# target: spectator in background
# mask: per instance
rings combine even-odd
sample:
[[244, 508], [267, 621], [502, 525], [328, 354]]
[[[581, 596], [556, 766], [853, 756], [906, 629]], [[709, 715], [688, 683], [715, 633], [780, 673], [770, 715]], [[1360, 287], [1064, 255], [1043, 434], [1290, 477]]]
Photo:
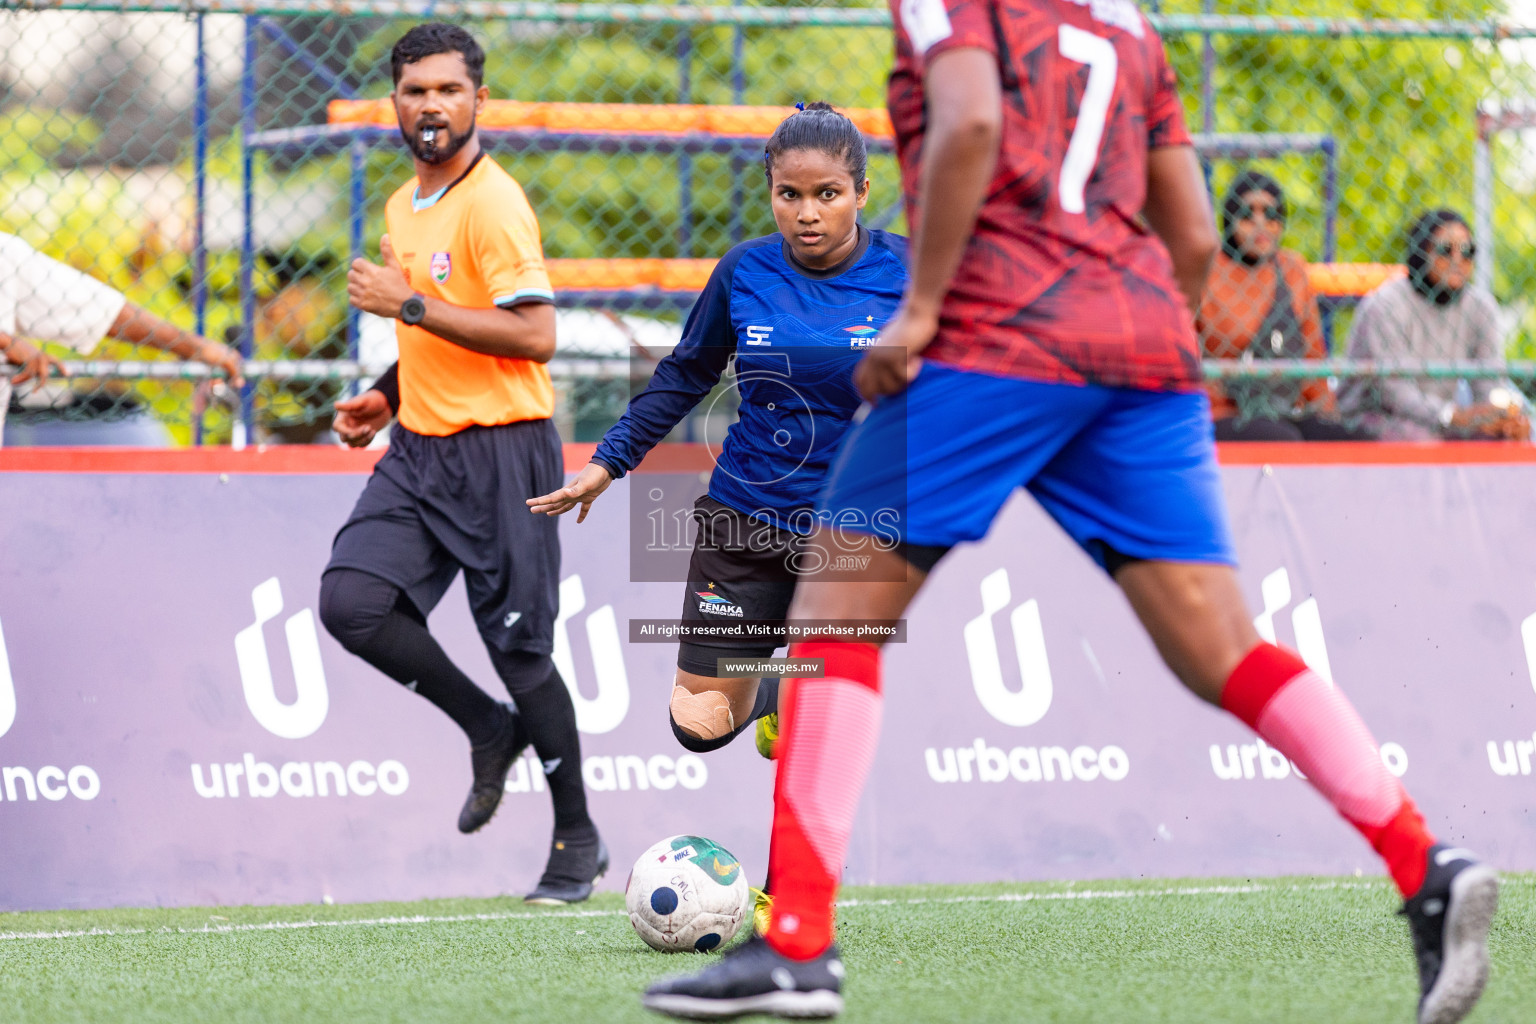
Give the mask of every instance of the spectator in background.
[[[346, 306], [328, 279], [337, 269], [336, 257], [328, 253], [309, 255], [296, 252], [268, 252], [260, 258], [269, 268], [270, 293], [258, 296], [254, 356], [259, 359], [343, 359], [348, 358]], [[255, 433], [258, 444], [335, 443], [331, 427], [334, 400], [343, 396], [343, 383], [332, 379], [265, 380], [255, 388], [260, 412]], [[234, 326], [224, 340], [239, 344], [239, 328]]]
[[[1465, 218], [1451, 209], [1435, 209], [1422, 214], [1409, 229], [1406, 278], [1388, 281], [1363, 299], [1351, 327], [1347, 349], [1348, 358], [1392, 363], [1406, 360], [1495, 361], [1503, 359], [1497, 302], [1489, 292], [1470, 282], [1477, 250]], [[1384, 439], [1415, 440], [1439, 438], [1529, 438], [1529, 423], [1512, 401], [1515, 392], [1491, 379], [1470, 380], [1473, 404], [1461, 408], [1456, 399], [1458, 380], [1417, 378], [1357, 379], [1347, 382], [1340, 397], [1344, 410], [1372, 425]], [[1503, 403], [1493, 402], [1496, 386]]]
[[[0, 354], [6, 362], [23, 367], [16, 380], [43, 379], [60, 367], [59, 361], [25, 339], [33, 338], [71, 346], [83, 354], [90, 352], [104, 336], [169, 351], [182, 358], [201, 361], [223, 371], [235, 385], [242, 382], [240, 354], [222, 344], [181, 329], [126, 301], [121, 293], [67, 265], [43, 255], [15, 235], [0, 233]], [[0, 433], [10, 397], [10, 382], [0, 375]]]
[[[1236, 176], [1222, 203], [1223, 243], [1213, 265], [1196, 322], [1206, 357], [1221, 359], [1323, 359], [1326, 355], [1318, 308], [1308, 280], [1305, 260], [1294, 251], [1281, 248], [1287, 212], [1284, 195], [1276, 180], [1252, 169]], [[1324, 380], [1214, 380], [1208, 385], [1217, 441], [1343, 440], [1368, 437], [1347, 427], [1338, 419], [1335, 398]]]

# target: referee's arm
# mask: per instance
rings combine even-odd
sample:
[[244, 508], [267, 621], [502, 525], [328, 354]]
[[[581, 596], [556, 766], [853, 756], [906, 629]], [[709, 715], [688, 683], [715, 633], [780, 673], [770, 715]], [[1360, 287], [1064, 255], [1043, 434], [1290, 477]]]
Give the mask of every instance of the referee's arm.
[[[554, 306], [546, 302], [529, 302], [510, 307], [466, 308], [435, 297], [424, 297], [425, 314], [419, 326], [432, 334], [479, 354], [547, 362], [554, 356], [556, 344], [556, 322]], [[386, 235], [381, 243], [383, 266], [362, 258], [354, 259], [348, 274], [348, 294], [352, 307], [386, 318], [398, 318], [402, 304], [416, 294], [410, 286]]]

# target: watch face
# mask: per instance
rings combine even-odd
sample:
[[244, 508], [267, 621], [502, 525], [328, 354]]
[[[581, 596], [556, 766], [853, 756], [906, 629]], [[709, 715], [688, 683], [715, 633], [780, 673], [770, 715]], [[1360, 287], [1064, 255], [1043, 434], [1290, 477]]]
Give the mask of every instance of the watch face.
[[425, 305], [423, 299], [417, 295], [405, 300], [401, 308], [400, 319], [410, 325], [418, 325], [425, 316]]

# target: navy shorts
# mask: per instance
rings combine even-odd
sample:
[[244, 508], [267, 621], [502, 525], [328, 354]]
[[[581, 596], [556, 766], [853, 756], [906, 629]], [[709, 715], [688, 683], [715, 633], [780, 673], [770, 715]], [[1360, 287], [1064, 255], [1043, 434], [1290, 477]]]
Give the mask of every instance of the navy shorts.
[[805, 537], [752, 517], [705, 494], [695, 504], [696, 533], [680, 620], [686, 624], [757, 624], [778, 627], [780, 636], [764, 639], [760, 637], [681, 641], [676, 664], [685, 671], [711, 678], [718, 677], [718, 657], [765, 658], [787, 644], [781, 633], [799, 578], [794, 569], [794, 555], [805, 547]]
[[983, 537], [1010, 496], [1022, 486], [1100, 566], [1125, 558], [1228, 564], [1236, 563], [1217, 466], [1208, 400], [1203, 392], [1170, 392], [1051, 383], [985, 374], [928, 362], [904, 393], [881, 400], [845, 438], [818, 512], [857, 529], [858, 522], [884, 523], [902, 542], [920, 548], [944, 548]]
[[557, 614], [560, 558], [557, 518], [530, 513], [525, 499], [552, 492], [565, 484], [561, 443], [552, 421], [541, 419], [490, 427], [472, 426], [449, 436], [420, 435], [395, 424], [387, 452], [377, 465], [348, 520], [336, 536], [328, 568], [349, 568], [369, 573], [400, 587], [424, 617], [429, 614], [462, 568], [473, 615], [485, 644], [504, 652], [553, 653], [553, 626]]

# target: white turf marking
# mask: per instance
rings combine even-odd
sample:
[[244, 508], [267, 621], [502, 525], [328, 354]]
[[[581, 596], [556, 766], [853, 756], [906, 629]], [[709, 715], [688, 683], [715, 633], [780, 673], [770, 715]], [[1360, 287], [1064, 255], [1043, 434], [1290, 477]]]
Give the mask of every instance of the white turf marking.
[[184, 935], [271, 931], [342, 927], [369, 927], [426, 924], [480, 922], [526, 919], [628, 916], [625, 911], [550, 911], [552, 912], [495, 913], [437, 916], [418, 915], [325, 921], [314, 920], [221, 925], [207, 925], [195, 928], [177, 927], [110, 929], [94, 928], [87, 930], [0, 933], [0, 940], [67, 938], [102, 936], [130, 936], [152, 934]]
[[904, 906], [928, 904], [961, 904], [968, 903], [1122, 899], [1151, 897], [1244, 894], [1273, 891], [1318, 891], [1381, 888], [1385, 883], [1369, 883], [1334, 882], [1284, 886], [1260, 885], [1187, 887], [1140, 890], [1074, 890], [1043, 892], [1011, 893], [994, 896], [868, 900], [849, 899], [837, 902], [839, 907]]
[[[375, 927], [569, 918], [628, 917], [625, 911], [587, 911], [511, 912], [437, 916], [418, 915], [324, 921], [310, 920], [217, 925], [211, 924], [195, 928], [177, 927], [70, 930], [0, 933], [0, 941], [151, 935], [192, 935], [355, 927]], [[1373, 882], [1334, 882], [1299, 885], [1223, 885], [1131, 890], [1074, 890], [1015, 893], [987, 896], [863, 900], [857, 899], [840, 900], [839, 907], [872, 907], [1081, 900], [1097, 900], [1249, 894], [1276, 891], [1306, 891], [1385, 889], [1385, 881]]]

